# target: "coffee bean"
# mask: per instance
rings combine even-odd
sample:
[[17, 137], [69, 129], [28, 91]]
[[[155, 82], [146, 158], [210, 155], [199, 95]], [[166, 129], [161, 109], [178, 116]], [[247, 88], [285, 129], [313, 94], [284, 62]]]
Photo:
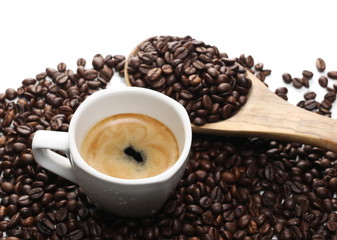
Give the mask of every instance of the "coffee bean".
[[204, 95], [202, 99], [202, 104], [205, 109], [211, 110], [212, 108], [212, 104], [213, 104], [211, 99], [208, 95]]
[[17, 96], [17, 91], [16, 93], [15, 89], [11, 88], [8, 88], [5, 93], [7, 99], [10, 100], [14, 100]]
[[326, 225], [329, 231], [334, 231], [332, 232], [337, 231], [337, 222], [330, 222], [328, 221]]
[[94, 68], [94, 69], [98, 71], [102, 69], [104, 65], [104, 59], [102, 55], [100, 54], [96, 54], [93, 59], [92, 64]]
[[186, 235], [187, 236], [193, 236], [195, 231], [194, 227], [192, 226], [194, 225], [188, 224], [183, 224], [182, 227], [182, 233]]
[[77, 66], [83, 66], [83, 68], [86, 64], [86, 60], [82, 58], [79, 58], [77, 61]]
[[244, 215], [240, 217], [238, 221], [238, 223], [237, 223], [239, 228], [244, 228], [249, 224], [251, 220], [251, 216], [249, 215]]
[[57, 83], [61, 85], [66, 83], [69, 77], [64, 73], [61, 73], [57, 74], [57, 75], [55, 79]]
[[203, 223], [208, 224], [206, 225], [210, 225], [213, 224], [214, 220], [214, 216], [213, 215], [210, 211], [205, 211], [207, 212], [202, 213], [202, 219]]
[[237, 180], [233, 173], [228, 171], [226, 171], [222, 173], [222, 178], [225, 182], [230, 183], [235, 183]]
[[26, 136], [31, 134], [33, 131], [33, 130], [30, 126], [26, 125], [21, 125], [16, 128], [17, 132], [21, 134]]
[[318, 80], [321, 87], [326, 88], [328, 85], [328, 79], [324, 76], [319, 77], [319, 80]]
[[89, 70], [85, 70], [84, 74], [84, 78], [88, 80], [94, 80], [96, 77], [97, 79], [98, 73], [95, 69], [87, 69]]
[[317, 106], [317, 104], [315, 100], [313, 99], [309, 99], [311, 100], [306, 100], [304, 104], [304, 108], [308, 110], [312, 110], [316, 108]]
[[307, 70], [303, 70], [302, 73], [303, 77], [308, 78], [306, 79], [311, 79], [313, 77], [313, 73], [311, 71]]
[[66, 70], [66, 64], [62, 62], [58, 64], [57, 67], [58, 71], [61, 72], [65, 72]]
[[39, 188], [34, 188], [29, 191], [29, 196], [32, 200], [36, 200], [41, 198], [42, 197], [44, 193], [43, 189], [38, 187]]
[[337, 71], [329, 71], [327, 74], [328, 77], [335, 80], [337, 79]]
[[300, 88], [303, 86], [303, 80], [299, 78], [293, 78], [292, 81], [292, 83], [294, 87], [299, 89]]
[[292, 82], [292, 78], [290, 74], [288, 73], [284, 73], [282, 76], [283, 81], [288, 84], [290, 84]]
[[161, 75], [162, 71], [161, 68], [153, 68], [149, 70], [147, 74], [147, 79], [150, 81], [155, 81], [159, 79]]
[[212, 202], [213, 202], [211, 198], [206, 196], [205, 196], [201, 198], [199, 202], [200, 206], [205, 209], [207, 209], [211, 207], [212, 206]]
[[221, 93], [229, 92], [231, 89], [231, 85], [227, 83], [222, 83], [217, 86], [217, 91]]
[[190, 212], [197, 215], [201, 215], [203, 211], [198, 205], [188, 205], [186, 209]]
[[331, 193], [327, 188], [323, 187], [319, 187], [316, 189], [316, 193], [318, 197], [322, 198], [326, 198], [331, 197]]
[[307, 92], [304, 94], [304, 99], [306, 100], [315, 99], [316, 97], [316, 93], [311, 91]]
[[32, 202], [29, 197], [29, 195], [24, 195], [20, 197], [19, 196], [18, 203], [19, 205], [23, 207], [25, 207], [30, 206]]
[[54, 230], [54, 226], [52, 222], [48, 219], [46, 218], [42, 218], [37, 224], [38, 230], [47, 235], [51, 235], [52, 234]]
[[205, 68], [205, 64], [201, 61], [197, 60], [192, 63], [192, 64], [195, 68], [199, 70], [203, 70]]
[[182, 90], [181, 92], [180, 90], [179, 96], [184, 99], [189, 100], [193, 98], [194, 96], [192, 93], [187, 90]]
[[212, 191], [210, 196], [211, 198], [214, 202], [218, 202], [222, 200], [223, 195], [221, 190], [220, 187], [216, 186], [217, 187], [214, 187]]
[[57, 225], [56, 223], [55, 231], [57, 235], [57, 236], [62, 237], [66, 235], [68, 230], [67, 231], [67, 227], [66, 224], [62, 223], [58, 223]]
[[316, 67], [319, 72], [324, 72], [326, 68], [326, 66], [325, 61], [321, 58], [317, 58], [316, 61]]
[[21, 218], [20, 213], [17, 213], [13, 215], [7, 224], [7, 228], [6, 226], [7, 229], [12, 229], [17, 226]]
[[337, 179], [335, 176], [333, 179], [332, 177], [329, 181], [329, 186], [332, 191], [336, 192], [337, 190]]
[[189, 52], [187, 48], [183, 47], [180, 47], [176, 49], [174, 53], [174, 57], [178, 59], [183, 59], [187, 56]]
[[13, 192], [14, 188], [14, 185], [12, 183], [8, 182], [5, 182], [1, 183], [1, 190], [4, 192], [9, 193]]
[[332, 103], [336, 100], [336, 93], [331, 91], [327, 92], [324, 96], [324, 99]]

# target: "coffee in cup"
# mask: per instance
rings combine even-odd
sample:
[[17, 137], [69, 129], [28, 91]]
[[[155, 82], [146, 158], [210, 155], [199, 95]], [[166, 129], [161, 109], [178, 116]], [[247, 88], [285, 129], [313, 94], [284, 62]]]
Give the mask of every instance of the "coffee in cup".
[[93, 168], [107, 175], [114, 177], [128, 179], [137, 179], [151, 177], [160, 174], [169, 168], [176, 162], [179, 157], [179, 152], [177, 140], [171, 130], [165, 125], [156, 119], [144, 114], [128, 113], [124, 113], [111, 116], [100, 121], [91, 128], [86, 135], [83, 141], [80, 152], [84, 160]]

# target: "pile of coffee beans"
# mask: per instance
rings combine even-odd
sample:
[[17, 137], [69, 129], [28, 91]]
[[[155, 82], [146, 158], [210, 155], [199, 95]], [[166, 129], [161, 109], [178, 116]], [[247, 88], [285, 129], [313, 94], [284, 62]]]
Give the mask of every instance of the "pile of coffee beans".
[[[1, 172], [0, 183], [0, 235], [6, 232], [7, 239], [65, 239], [83, 239], [86, 235], [84, 231], [79, 228], [83, 224], [91, 225], [90, 230], [95, 236], [100, 229], [91, 220], [85, 223], [80, 219], [87, 218], [89, 204], [87, 198], [77, 186], [43, 169], [37, 165], [32, 154], [31, 145], [35, 130], [67, 131], [73, 113], [86, 97], [98, 90], [105, 87], [112, 77], [115, 71], [123, 71], [125, 57], [120, 55], [104, 57], [98, 53], [92, 60], [93, 68], [85, 68], [86, 62], [83, 58], [78, 59], [76, 72], [68, 69], [65, 63], [58, 64], [56, 69], [48, 68], [42, 73], [37, 74], [35, 78], [27, 78], [22, 81], [22, 85], [17, 90], [10, 88], [0, 95], [0, 168]], [[85, 231], [89, 231], [89, 228], [84, 227]]]
[[[94, 92], [106, 86], [116, 70], [123, 77], [125, 58], [119, 55], [103, 57], [99, 54], [93, 57], [92, 68], [87, 68], [85, 59], [78, 59], [76, 72], [69, 70], [64, 63], [59, 63], [56, 69], [48, 68], [34, 78], [24, 79], [18, 89], [10, 88], [0, 95], [0, 231], [1, 239], [15, 240], [22, 239], [54, 240], [65, 239], [72, 240], [87, 239], [100, 240], [147, 239], [208, 240], [214, 239], [233, 240], [266, 240], [270, 239], [291, 240], [305, 239], [316, 240], [337, 240], [337, 153], [307, 145], [255, 138], [240, 138], [194, 134], [191, 150], [191, 156], [182, 179], [161, 210], [155, 216], [140, 218], [123, 218], [98, 210], [93, 206], [80, 187], [40, 167], [34, 160], [31, 149], [31, 142], [35, 131], [40, 129], [67, 131], [73, 113], [85, 98]], [[298, 106], [317, 113], [330, 116], [330, 110], [336, 96], [336, 88], [328, 88], [324, 103], [316, 101], [316, 93], [311, 91], [304, 94], [304, 99]], [[263, 81], [270, 74], [270, 70], [265, 70], [262, 63], [254, 64], [252, 58], [242, 55], [234, 60], [253, 72]], [[286, 100], [288, 89], [280, 86], [275, 93]], [[243, 63], [249, 61], [249, 66]], [[207, 85], [210, 89], [214, 85]]]
[[186, 109], [192, 123], [199, 126], [228, 118], [234, 114], [246, 103], [248, 94], [252, 84], [250, 80], [244, 76], [245, 71], [244, 67], [252, 67], [255, 63], [251, 56], [247, 57], [241, 56], [241, 59], [231, 59], [224, 53], [220, 53], [216, 47], [208, 45], [201, 41], [198, 41], [188, 36], [183, 38], [168, 36], [161, 36], [151, 38], [141, 43], [136, 52], [129, 57], [127, 71], [130, 84], [134, 86], [149, 88], [163, 93], [180, 102]]

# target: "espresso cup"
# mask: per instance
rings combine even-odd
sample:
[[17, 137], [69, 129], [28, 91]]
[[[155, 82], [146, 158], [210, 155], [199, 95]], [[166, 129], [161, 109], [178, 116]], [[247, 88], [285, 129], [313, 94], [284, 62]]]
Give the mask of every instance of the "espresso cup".
[[[107, 89], [96, 92], [87, 98], [78, 108], [74, 114], [70, 123], [68, 132], [63, 132], [39, 130], [35, 133], [32, 144], [32, 149], [35, 159], [39, 165], [79, 185], [90, 199], [97, 207], [121, 216], [135, 217], [151, 215], [157, 212], [177, 185], [183, 175], [188, 158], [192, 137], [191, 125], [187, 112], [180, 103], [158, 92], [148, 89], [132, 87], [117, 89]], [[87, 132], [98, 122], [110, 116], [126, 113], [143, 114], [158, 120], [170, 129], [176, 138], [179, 152], [179, 158], [172, 166], [163, 172], [151, 177], [136, 179], [125, 179], [109, 176], [98, 171], [89, 165], [83, 158], [80, 151], [82, 142]], [[63, 151], [67, 157], [61, 155], [52, 150]]]

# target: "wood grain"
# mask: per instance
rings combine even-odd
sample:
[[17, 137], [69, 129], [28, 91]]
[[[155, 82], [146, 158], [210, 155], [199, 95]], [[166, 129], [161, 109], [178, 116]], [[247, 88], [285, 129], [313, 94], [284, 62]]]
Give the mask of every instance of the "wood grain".
[[337, 121], [330, 118], [319, 115], [300, 108], [289, 103], [282, 99], [272, 92], [258, 79], [254, 75], [247, 71], [246, 76], [252, 80], [252, 88], [246, 104], [241, 108], [239, 112], [232, 117], [226, 120], [208, 124], [200, 127], [192, 126], [194, 132], [212, 134], [216, 134], [236, 136], [244, 136], [276, 139], [309, 144], [333, 151], [337, 151]]

